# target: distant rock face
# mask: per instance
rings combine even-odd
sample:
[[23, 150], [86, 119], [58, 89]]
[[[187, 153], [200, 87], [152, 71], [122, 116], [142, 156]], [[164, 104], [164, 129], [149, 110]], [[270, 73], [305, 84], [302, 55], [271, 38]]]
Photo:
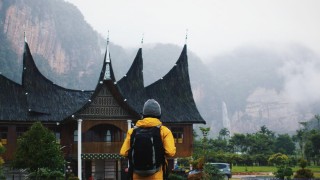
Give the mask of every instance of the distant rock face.
[[64, 49], [62, 49], [61, 44], [57, 39], [55, 30], [55, 26], [54, 21], [49, 14], [45, 14], [41, 17], [33, 17], [31, 13], [31, 8], [27, 6], [10, 6], [7, 10], [5, 19], [4, 28], [4, 32], [7, 36], [12, 45], [12, 48], [14, 48], [18, 54], [22, 56], [24, 46], [23, 45], [23, 34], [25, 31], [27, 40], [29, 43], [31, 51], [36, 54], [41, 54], [44, 58], [48, 59], [49, 64], [53, 70], [60, 74], [64, 73], [69, 70], [70, 66], [68, 59], [71, 59], [66, 53]]
[[46, 2], [41, 0], [32, 0], [26, 1], [22, 0], [10, 1], [6, 1], [0, 0], [0, 8], [1, 14], [5, 17], [1, 17], [0, 31], [6, 39], [9, 44], [7, 46], [15, 52], [18, 58], [12, 60], [17, 61], [14, 64], [22, 65], [22, 58], [24, 47], [24, 32], [29, 45], [30, 49], [35, 59], [37, 65], [41, 72], [51, 80], [61, 86], [73, 89], [85, 89], [90, 90], [94, 88], [97, 82], [93, 81], [86, 81], [89, 79], [97, 79], [99, 66], [103, 60], [102, 46], [103, 38], [96, 33], [84, 19], [79, 10], [74, 6], [62, 0], [50, 1]]
[[314, 115], [310, 112], [305, 112], [297, 111], [294, 105], [285, 94], [278, 92], [274, 90], [262, 88], [257, 88], [248, 98], [246, 107], [244, 111], [239, 111], [234, 113], [231, 120], [231, 132], [236, 133], [256, 132], [261, 128], [259, 127], [265, 126], [278, 133], [294, 133], [299, 127], [299, 122], [303, 121], [306, 119], [311, 119]]

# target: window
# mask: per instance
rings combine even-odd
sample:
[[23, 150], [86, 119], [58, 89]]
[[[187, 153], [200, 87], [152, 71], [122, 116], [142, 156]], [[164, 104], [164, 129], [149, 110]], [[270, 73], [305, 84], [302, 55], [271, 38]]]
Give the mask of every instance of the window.
[[172, 127], [171, 129], [174, 139], [175, 143], [183, 143], [183, 128], [181, 127]]
[[0, 141], [3, 145], [7, 144], [7, 137], [8, 131], [8, 127], [0, 127]]
[[61, 144], [60, 143], [61, 141], [60, 136], [60, 132], [54, 132], [56, 139], [57, 143]]
[[105, 136], [105, 141], [107, 142], [111, 142], [112, 139], [110, 130], [107, 130]]
[[77, 142], [78, 140], [78, 130], [75, 130], [74, 133], [74, 142]]

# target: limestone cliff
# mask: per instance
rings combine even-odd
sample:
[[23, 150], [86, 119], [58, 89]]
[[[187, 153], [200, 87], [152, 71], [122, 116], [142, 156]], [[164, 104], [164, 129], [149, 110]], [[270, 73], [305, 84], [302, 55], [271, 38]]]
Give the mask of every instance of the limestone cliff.
[[[80, 80], [84, 76], [92, 78], [97, 75], [95, 69], [87, 68], [92, 64], [102, 62], [102, 57], [99, 45], [99, 38], [97, 33], [85, 22], [83, 17], [76, 7], [61, 0], [53, 0], [47, 1], [37, 0], [23, 1], [25, 0], [7, 1], [0, 0], [0, 5], [1, 15], [3, 13], [1, 31], [6, 37], [12, 49], [16, 52], [18, 57], [18, 64], [22, 63], [23, 43], [24, 39], [23, 36], [25, 32], [28, 43], [33, 54], [42, 58], [35, 58], [36, 63], [40, 63], [48, 64], [53, 74], [46, 77], [60, 77], [67, 78], [71, 76], [76, 77], [75, 80]], [[72, 88], [76, 88], [93, 89], [95, 82], [81, 85], [81, 81], [74, 84], [66, 83], [69, 81], [59, 81], [60, 85]], [[41, 60], [45, 62], [38, 62]], [[41, 72], [45, 74], [47, 72]]]

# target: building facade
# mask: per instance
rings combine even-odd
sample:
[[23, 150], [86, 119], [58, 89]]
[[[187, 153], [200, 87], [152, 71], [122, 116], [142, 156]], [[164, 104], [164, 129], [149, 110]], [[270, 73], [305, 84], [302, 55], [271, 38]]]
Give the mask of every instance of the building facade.
[[[67, 170], [77, 174], [80, 166], [83, 179], [88, 179], [91, 175], [95, 179], [124, 179], [124, 170], [128, 165], [127, 160], [118, 154], [125, 138], [128, 128], [132, 127], [136, 121], [140, 119], [143, 105], [146, 100], [151, 98], [155, 99], [160, 103], [162, 110], [161, 122], [170, 128], [174, 136], [177, 149], [176, 157], [188, 157], [192, 155], [193, 133], [193, 124], [206, 124], [199, 113], [193, 98], [190, 83], [188, 69], [187, 47], [185, 44], [178, 60], [171, 70], [162, 78], [148, 86], [144, 87], [142, 49], [140, 48], [130, 68], [124, 77], [117, 82], [114, 75], [108, 46], [105, 54], [103, 66], [95, 89], [91, 91], [75, 90], [64, 88], [55, 84], [42, 75], [35, 64], [27, 42], [25, 42], [25, 48], [23, 58], [22, 84], [16, 83], [0, 74], [0, 139], [6, 150], [4, 156], [5, 162], [10, 163], [20, 135], [27, 130], [35, 121], [40, 121], [47, 127], [54, 132], [61, 146], [67, 163]], [[81, 136], [81, 164], [78, 164], [78, 141]], [[169, 167], [173, 168], [173, 159], [169, 159]], [[79, 121], [81, 126], [81, 132], [78, 132]]]

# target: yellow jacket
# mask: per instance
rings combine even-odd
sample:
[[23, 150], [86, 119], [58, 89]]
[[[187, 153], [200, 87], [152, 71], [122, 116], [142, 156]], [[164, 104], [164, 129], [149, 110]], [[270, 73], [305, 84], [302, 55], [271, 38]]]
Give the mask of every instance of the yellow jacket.
[[[137, 127], [152, 127], [161, 125], [161, 127], [160, 131], [165, 152], [166, 157], [172, 157], [176, 154], [176, 149], [173, 136], [170, 130], [165, 126], [163, 126], [160, 120], [156, 118], [149, 118], [149, 117], [138, 121], [136, 124]], [[127, 158], [130, 147], [130, 138], [133, 131], [133, 127], [132, 129], [128, 130], [126, 138], [122, 146], [120, 151], [120, 155], [125, 156], [126, 156]], [[136, 174], [133, 174], [133, 178], [134, 180], [143, 179], [155, 179], [159, 180], [163, 179], [163, 175], [162, 168], [161, 170], [151, 176], [146, 177], [142, 177]]]

